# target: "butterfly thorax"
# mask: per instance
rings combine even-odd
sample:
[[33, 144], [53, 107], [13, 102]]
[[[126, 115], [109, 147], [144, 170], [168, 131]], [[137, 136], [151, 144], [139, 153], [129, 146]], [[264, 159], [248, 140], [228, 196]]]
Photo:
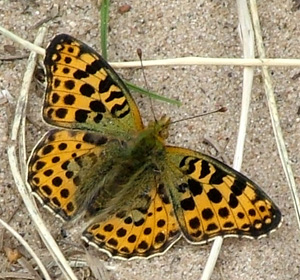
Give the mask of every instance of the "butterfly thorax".
[[170, 119], [164, 116], [160, 120], [156, 120], [149, 123], [148, 127], [139, 133], [137, 137], [132, 141], [131, 146], [128, 150], [129, 152], [129, 159], [136, 159], [141, 162], [142, 161], [149, 161], [149, 158], [146, 157], [152, 157], [150, 158], [162, 156], [164, 151], [165, 143], [164, 145], [165, 140], [168, 136], [168, 130]]
[[[92, 182], [97, 182], [97, 185], [93, 188], [89, 187], [89, 189], [99, 189], [100, 193], [95, 191], [90, 199], [88, 213], [93, 216], [100, 211], [100, 212], [109, 207], [113, 204], [115, 209], [116, 204], [120, 204], [124, 207], [123, 203], [130, 205], [133, 202], [127, 202], [123, 199], [117, 202], [115, 200], [116, 197], [124, 197], [124, 195], [120, 195], [120, 191], [125, 194], [132, 199], [136, 193], [140, 192], [141, 186], [132, 185], [131, 182], [136, 180], [137, 177], [142, 176], [144, 172], [151, 170], [154, 172], [160, 173], [161, 169], [160, 163], [163, 162], [165, 155], [165, 146], [164, 141], [167, 137], [168, 134], [169, 118], [163, 117], [162, 119], [149, 123], [148, 127], [141, 131], [129, 141], [125, 143], [119, 142], [119, 146], [114, 146], [114, 158], [110, 161], [110, 166], [96, 168], [96, 169], [103, 170], [107, 169], [107, 172], [102, 179], [103, 173], [91, 174], [92, 177], [99, 177], [97, 181], [93, 178]], [[147, 192], [149, 186], [146, 185], [144, 191]]]

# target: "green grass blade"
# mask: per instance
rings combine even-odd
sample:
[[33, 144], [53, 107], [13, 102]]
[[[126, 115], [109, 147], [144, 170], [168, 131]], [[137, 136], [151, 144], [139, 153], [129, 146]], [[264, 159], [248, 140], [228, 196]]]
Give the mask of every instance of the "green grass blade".
[[148, 96], [151, 98], [159, 100], [172, 104], [180, 106], [183, 104], [179, 101], [174, 99], [172, 99], [165, 97], [162, 96], [139, 87], [127, 81], [124, 81], [123, 79], [123, 81], [130, 90], [135, 91]]
[[100, 9], [101, 16], [100, 29], [101, 43], [101, 47], [102, 55], [105, 60], [107, 60], [107, 37], [108, 29], [109, 11], [110, 1], [108, 0], [103, 0], [101, 4], [101, 11]]
[[[110, 1], [108, 0], [102, 0], [100, 11], [101, 20], [100, 23], [101, 48], [102, 56], [106, 61], [107, 59], [107, 45], [108, 29], [109, 11]], [[132, 90], [148, 96], [151, 98], [156, 99], [176, 105], [180, 106], [181, 102], [177, 100], [164, 97], [157, 94], [144, 89], [130, 83], [126, 81], [124, 81], [128, 88]]]

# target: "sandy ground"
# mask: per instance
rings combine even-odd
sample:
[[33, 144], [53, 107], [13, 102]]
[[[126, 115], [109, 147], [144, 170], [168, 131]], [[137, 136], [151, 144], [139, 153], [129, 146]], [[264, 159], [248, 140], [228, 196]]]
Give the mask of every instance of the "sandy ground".
[[[124, 2], [113, 1], [111, 7], [108, 55], [110, 61], [137, 60], [136, 49], [141, 47], [145, 59], [159, 59], [188, 56], [213, 57], [242, 57], [242, 52], [237, 27], [238, 21], [235, 1], [142, 1], [132, 0], [125, 2], [133, 8], [127, 13], [121, 15], [117, 10]], [[256, 69], [253, 90], [249, 125], [242, 171], [260, 185], [278, 205], [284, 217], [283, 226], [268, 238], [253, 240], [230, 238], [225, 241], [211, 280], [232, 279], [300, 279], [300, 260], [299, 231], [291, 197], [280, 162], [271, 126], [260, 70]], [[178, 67], [152, 67], [145, 70], [150, 88], [162, 95], [179, 99], [184, 104], [179, 108], [155, 100], [154, 109], [157, 115], [164, 113], [176, 119], [214, 109], [221, 105], [229, 108], [226, 113], [213, 115], [174, 125], [171, 130], [170, 143], [210, 153], [215, 151], [202, 142], [207, 136], [221, 147], [221, 155], [232, 163], [236, 141], [240, 110], [243, 72], [239, 67], [182, 66]], [[61, 5], [59, 15], [48, 23], [49, 28], [44, 46], [58, 33], [68, 33], [82, 40], [99, 50], [99, 15], [96, 1], [39, 1], [0, 1], [0, 25], [32, 42], [37, 30], [35, 26], [48, 15], [54, 2]], [[181, 240], [164, 255], [148, 260], [138, 260], [127, 262], [108, 259], [106, 255], [93, 251], [94, 260], [105, 267], [107, 279], [199, 279], [212, 245], [192, 246]], [[0, 109], [0, 215], [3, 220], [10, 220], [10, 225], [22, 235], [46, 264], [51, 263], [51, 258], [39, 239], [15, 186], [8, 163], [6, 150], [15, 104], [9, 104], [2, 97]], [[274, 58], [300, 58], [300, 12], [292, 1], [263, 0], [258, 3], [267, 56]], [[299, 184], [300, 141], [300, 119], [299, 114], [300, 68], [271, 68], [283, 132], [296, 179]], [[78, 225], [67, 227], [41, 208], [44, 219], [68, 259], [85, 260], [84, 248], [77, 246], [82, 228]], [[28, 154], [42, 134], [50, 128], [41, 121], [42, 89], [33, 82], [29, 98], [27, 140]], [[27, 59], [8, 61], [0, 60], [0, 91], [6, 89], [14, 98], [18, 96]], [[3, 251], [3, 247], [18, 248], [29, 262], [34, 263], [10, 234], [1, 230], [0, 272], [23, 271], [18, 264], [10, 265]], [[5, 58], [12, 55], [23, 55], [29, 52], [0, 34], [0, 57]], [[144, 86], [141, 70], [118, 70], [126, 80]], [[149, 99], [135, 94], [146, 122], [154, 117], [150, 110]], [[79, 279], [93, 279], [86, 268], [75, 269]], [[63, 279], [54, 265], [50, 269], [53, 279]], [[61, 234], [62, 227], [66, 237]]]

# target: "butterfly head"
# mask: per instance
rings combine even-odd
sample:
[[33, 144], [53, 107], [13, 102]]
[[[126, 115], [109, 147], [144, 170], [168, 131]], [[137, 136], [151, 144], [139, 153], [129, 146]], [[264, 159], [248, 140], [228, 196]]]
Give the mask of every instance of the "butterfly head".
[[149, 128], [152, 128], [157, 138], [163, 142], [164, 142], [164, 140], [168, 138], [169, 134], [169, 132], [170, 118], [165, 115], [163, 115], [160, 120], [156, 120], [150, 123], [149, 124]]

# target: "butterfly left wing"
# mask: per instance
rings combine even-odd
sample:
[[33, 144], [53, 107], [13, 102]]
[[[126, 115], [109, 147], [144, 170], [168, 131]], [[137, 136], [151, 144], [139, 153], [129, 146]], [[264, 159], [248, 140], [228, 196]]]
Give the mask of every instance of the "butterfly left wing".
[[164, 184], [160, 182], [159, 176], [153, 172], [154, 167], [149, 167], [137, 173], [135, 177], [131, 179], [127, 186], [124, 186], [124, 192], [119, 194], [116, 199], [110, 202], [112, 208], [98, 214], [83, 233], [83, 240], [112, 257], [123, 259], [144, 258], [162, 254], [178, 240], [181, 236], [181, 232], [176, 218], [171, 200]]
[[[52, 130], [45, 135], [34, 149], [28, 164], [28, 181], [34, 193], [45, 205], [64, 219], [69, 220], [84, 210], [91, 194], [100, 190], [97, 186], [98, 181], [105, 177], [114, 164], [113, 160], [118, 156], [122, 145], [136, 136], [143, 126], [139, 111], [128, 89], [108, 63], [94, 50], [82, 42], [66, 34], [60, 34], [54, 38], [46, 49], [45, 64], [47, 75], [47, 86], [43, 110], [43, 116], [46, 122], [59, 127], [68, 128], [64, 130]], [[105, 144], [100, 142], [106, 138]]]
[[166, 159], [167, 167], [166, 177], [169, 182], [171, 196], [173, 197], [174, 209], [183, 234], [188, 241], [192, 243], [203, 243], [217, 236], [236, 236], [257, 238], [266, 234], [274, 230], [280, 225], [281, 219], [281, 214], [278, 208], [266, 194], [253, 182], [238, 172], [219, 161], [206, 155], [183, 148], [171, 147], [167, 147]]
[[84, 43], [66, 34], [60, 34], [55, 37], [46, 49], [45, 64], [47, 75], [47, 87], [45, 97], [43, 112], [44, 119], [47, 123], [64, 128], [93, 130], [110, 135], [118, 136], [123, 133], [127, 135], [133, 132], [142, 130], [143, 126], [139, 111], [129, 91], [124, 83], [106, 61], [94, 50]]

